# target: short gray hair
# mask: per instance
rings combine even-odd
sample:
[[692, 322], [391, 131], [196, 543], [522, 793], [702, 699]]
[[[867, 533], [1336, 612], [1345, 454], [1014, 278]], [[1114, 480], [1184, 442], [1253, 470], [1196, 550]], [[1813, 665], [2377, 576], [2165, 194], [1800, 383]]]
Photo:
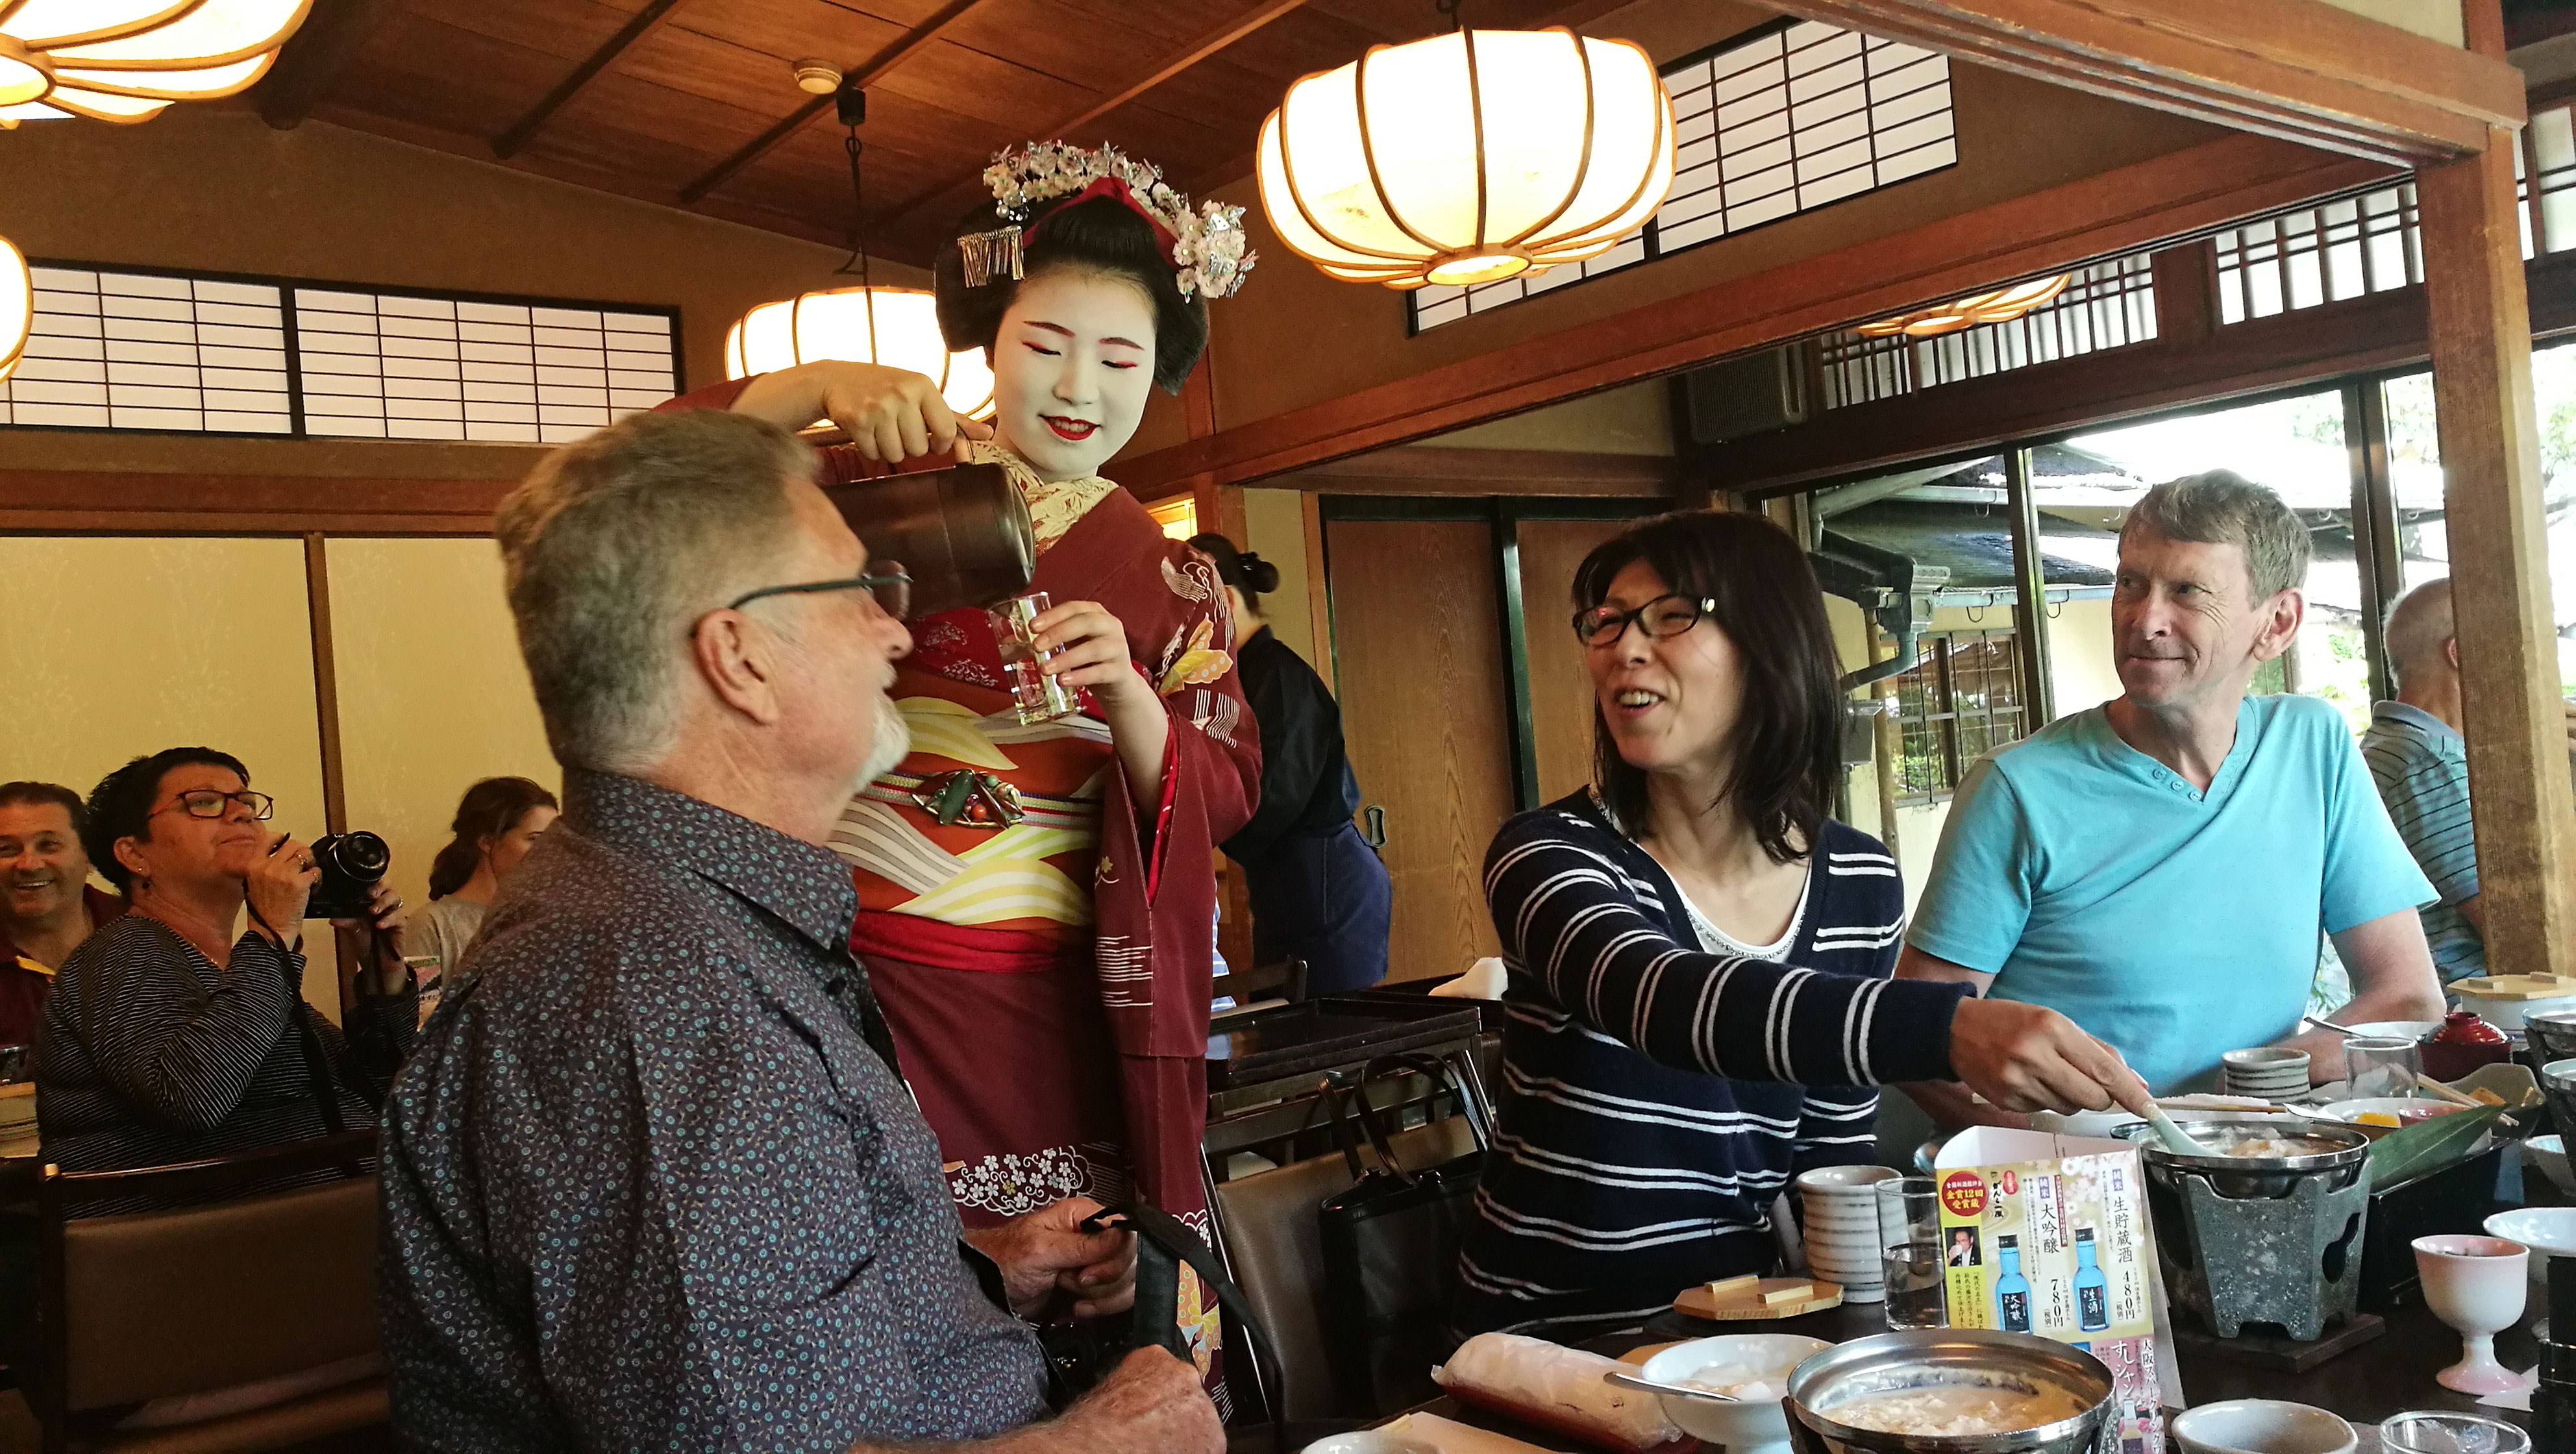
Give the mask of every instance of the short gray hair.
[[2282, 591], [2303, 586], [2312, 548], [2306, 527], [2273, 490], [2225, 469], [2170, 480], [2153, 488], [2129, 510], [2119, 533], [2123, 545], [2133, 531], [2144, 529], [2171, 541], [2236, 544], [2245, 560], [2257, 605]]
[[564, 766], [633, 773], [667, 753], [679, 726], [672, 681], [679, 646], [694, 618], [714, 607], [758, 559], [780, 555], [795, 526], [786, 480], [813, 477], [818, 456], [786, 431], [748, 416], [710, 409], [634, 415], [552, 453], [500, 504], [495, 520], [510, 607], [551, 747]]
[[2391, 606], [2385, 624], [2385, 644], [2393, 673], [2402, 685], [2414, 665], [2423, 661], [2457, 635], [2451, 581], [2446, 577], [2429, 581], [2405, 593]]

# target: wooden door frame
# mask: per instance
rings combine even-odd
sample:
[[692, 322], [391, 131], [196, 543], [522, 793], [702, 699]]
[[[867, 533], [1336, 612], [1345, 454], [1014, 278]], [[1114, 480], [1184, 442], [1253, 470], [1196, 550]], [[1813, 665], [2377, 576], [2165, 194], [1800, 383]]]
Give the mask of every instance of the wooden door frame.
[[1479, 523], [1486, 527], [1497, 583], [1495, 604], [1503, 649], [1502, 667], [1510, 698], [1506, 729], [1513, 770], [1513, 801], [1517, 812], [1540, 806], [1525, 608], [1520, 573], [1518, 526], [1529, 520], [1608, 521], [1642, 519], [1670, 508], [1669, 500], [1639, 496], [1414, 496], [1369, 494], [1316, 496], [1318, 516], [1324, 527], [1322, 587], [1330, 619], [1330, 524], [1340, 521]]

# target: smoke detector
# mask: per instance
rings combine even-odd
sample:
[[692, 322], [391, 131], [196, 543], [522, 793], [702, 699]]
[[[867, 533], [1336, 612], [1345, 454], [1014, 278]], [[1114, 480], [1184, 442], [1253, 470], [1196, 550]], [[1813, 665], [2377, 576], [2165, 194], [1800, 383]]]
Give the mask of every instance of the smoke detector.
[[793, 62], [793, 73], [798, 88], [807, 93], [819, 96], [831, 94], [839, 88], [844, 74], [842, 68], [830, 62], [814, 59], [804, 59]]

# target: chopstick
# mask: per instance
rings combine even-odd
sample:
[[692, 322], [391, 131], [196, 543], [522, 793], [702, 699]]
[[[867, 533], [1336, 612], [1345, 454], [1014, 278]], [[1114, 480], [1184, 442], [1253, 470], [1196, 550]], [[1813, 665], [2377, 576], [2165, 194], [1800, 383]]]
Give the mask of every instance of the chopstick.
[[2437, 1081], [2419, 1072], [2416, 1077], [2417, 1086], [2439, 1098], [2461, 1106], [2473, 1108], [2482, 1108], [2487, 1104]]

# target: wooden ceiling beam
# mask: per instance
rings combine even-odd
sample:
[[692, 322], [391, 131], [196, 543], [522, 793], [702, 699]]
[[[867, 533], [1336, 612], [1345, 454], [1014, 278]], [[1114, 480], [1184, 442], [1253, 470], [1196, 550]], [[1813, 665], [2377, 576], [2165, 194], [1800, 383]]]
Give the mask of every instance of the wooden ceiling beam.
[[[1183, 46], [1152, 74], [1075, 115], [1040, 130], [1033, 139], [1058, 139], [1141, 97], [1190, 68], [1219, 53], [1267, 25], [1299, 8], [1307, 0], [1263, 0], [1250, 11], [1218, 26]], [[951, 203], [950, 211], [963, 210], [953, 199], [967, 197], [982, 185], [978, 175], [941, 184], [907, 198], [887, 211], [887, 231], [899, 232], [919, 215], [944, 202]]]
[[621, 28], [561, 80], [527, 112], [491, 141], [494, 156], [507, 160], [523, 150], [540, 128], [564, 105], [629, 49], [664, 24], [681, 0], [649, 0]]
[[1903, 40], [2034, 78], [2197, 119], [2392, 164], [2409, 165], [2475, 154], [2485, 146], [2488, 127], [2519, 127], [2525, 120], [2524, 86], [2519, 73], [2501, 59], [2437, 42], [2317, 0], [2268, 0], [2263, 4], [2213, 4], [2206, 0], [1777, 0], [1777, 8], [1799, 16]]
[[393, 0], [317, 0], [307, 18], [281, 50], [278, 58], [252, 94], [258, 113], [271, 128], [289, 131], [300, 125], [389, 12]]
[[[682, 187], [678, 195], [683, 205], [695, 205], [735, 175], [769, 153], [835, 104], [833, 96], [816, 96], [699, 177]], [[919, 53], [987, 0], [948, 0], [939, 10], [864, 62], [845, 73], [844, 85], [864, 90]]]
[[2258, 136], [2233, 135], [1702, 289], [1246, 424], [1119, 463], [1116, 477], [1140, 497], [1151, 498], [1195, 474], [1212, 474], [1217, 484], [1244, 484], [1339, 457], [1420, 439], [1960, 294], [2199, 234], [2239, 218], [2383, 183], [2396, 174], [2379, 165]]
[[1325, 462], [1262, 481], [1263, 487], [1338, 494], [1594, 496], [1659, 498], [1669, 495], [1680, 477], [1680, 463], [1672, 457], [1575, 451], [1418, 446], [1389, 449]]

